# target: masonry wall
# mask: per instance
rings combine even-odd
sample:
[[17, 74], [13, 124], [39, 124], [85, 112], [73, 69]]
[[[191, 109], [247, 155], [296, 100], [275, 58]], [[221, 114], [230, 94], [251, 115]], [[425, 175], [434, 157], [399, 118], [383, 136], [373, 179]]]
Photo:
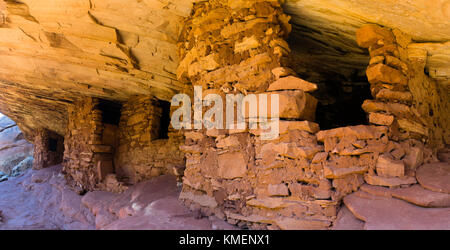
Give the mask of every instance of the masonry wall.
[[34, 156], [33, 169], [41, 169], [52, 166], [60, 164], [63, 160], [64, 148], [64, 138], [61, 136], [51, 131], [44, 129], [40, 129], [35, 134], [33, 143], [35, 147], [34, 152]]
[[102, 123], [102, 110], [100, 110], [100, 100], [96, 98], [84, 98], [68, 108], [68, 126], [65, 138], [65, 146], [63, 170], [70, 185], [80, 192], [96, 190], [106, 190], [119, 192], [123, 190], [123, 184], [116, 179], [114, 175], [115, 171], [113, 159], [116, 141], [116, 134], [117, 126]]
[[174, 174], [174, 169], [184, 168], [185, 162], [184, 154], [180, 151], [179, 147], [183, 141], [183, 135], [173, 130], [169, 131], [167, 139], [158, 138], [161, 127], [162, 108], [157, 100], [149, 96], [137, 96], [127, 101], [123, 106], [121, 119], [119, 127], [119, 144], [115, 156], [115, 163], [118, 175], [127, 178], [129, 182], [134, 183], [146, 180], [164, 174]]
[[424, 141], [433, 148], [441, 148], [448, 143], [450, 134], [448, 113], [450, 106], [445, 93], [434, 80], [425, 75], [424, 69], [426, 61], [426, 51], [409, 47], [412, 39], [399, 30], [391, 30], [375, 25], [367, 25], [358, 30], [356, 38], [358, 43], [361, 47], [368, 48], [371, 58], [367, 71], [367, 78], [370, 83], [373, 100], [366, 100], [361, 107], [368, 113], [369, 123], [389, 126], [392, 133], [392, 138], [399, 140], [413, 138]]
[[416, 100], [410, 83], [413, 76], [403, 49], [407, 44], [403, 37], [377, 26], [359, 32], [363, 37], [358, 37], [358, 43], [366, 39], [372, 58], [367, 74], [375, 100], [367, 100], [362, 107], [368, 114], [368, 119], [372, 125], [351, 126], [322, 131], [314, 121], [314, 115], [317, 102], [309, 93], [317, 89], [317, 85], [301, 80], [287, 66], [286, 55], [291, 51], [283, 39], [289, 34], [288, 18], [284, 15], [278, 1], [260, 1], [256, 2], [241, 1], [237, 4], [207, 1], [196, 4], [192, 15], [187, 21], [188, 26], [179, 45], [182, 60], [179, 69], [179, 77], [201, 87], [207, 93], [244, 93], [280, 94], [280, 138], [273, 140], [261, 140], [261, 130], [193, 130], [185, 132], [186, 142], [181, 148], [186, 154], [186, 167], [180, 199], [193, 210], [197, 210], [206, 215], [214, 214], [220, 218], [244, 228], [261, 229], [327, 229], [333, 224], [344, 196], [358, 190], [364, 183], [375, 186], [394, 187], [408, 186], [416, 183], [415, 170], [424, 163], [436, 161], [433, 149], [436, 141], [443, 141], [442, 121], [431, 127], [426, 114], [416, 111], [424, 104]]

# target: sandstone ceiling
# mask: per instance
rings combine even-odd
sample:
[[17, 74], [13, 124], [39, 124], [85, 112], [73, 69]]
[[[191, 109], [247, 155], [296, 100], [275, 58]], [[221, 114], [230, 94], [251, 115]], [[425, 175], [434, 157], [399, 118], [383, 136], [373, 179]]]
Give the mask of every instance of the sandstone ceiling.
[[[0, 111], [11, 117], [27, 132], [37, 127], [44, 127], [63, 134], [66, 122], [66, 105], [83, 96], [93, 96], [113, 100], [123, 101], [136, 94], [151, 94], [163, 100], [169, 100], [173, 94], [183, 90], [185, 86], [176, 80], [176, 70], [178, 63], [176, 43], [182, 27], [184, 18], [190, 14], [192, 3], [199, 0], [0, 0]], [[358, 0], [287, 0], [284, 6], [286, 12], [292, 16], [293, 32], [289, 42], [293, 49], [292, 60], [295, 71], [316, 79], [336, 75], [349, 81], [354, 75], [362, 75], [369, 59], [367, 52], [356, 45], [355, 38], [356, 29], [367, 23], [375, 23], [392, 28], [398, 28], [411, 36], [415, 42], [413, 46], [428, 50], [427, 71], [444, 86], [449, 86], [450, 66], [450, 0], [380, 0], [376, 1]]]

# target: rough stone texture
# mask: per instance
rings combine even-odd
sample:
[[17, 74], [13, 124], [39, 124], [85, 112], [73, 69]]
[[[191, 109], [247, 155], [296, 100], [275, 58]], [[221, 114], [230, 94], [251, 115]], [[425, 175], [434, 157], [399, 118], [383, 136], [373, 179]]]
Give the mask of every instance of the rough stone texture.
[[61, 166], [55, 166], [39, 170], [30, 170], [23, 176], [0, 183], [0, 208], [2, 212], [1, 230], [83, 230], [104, 229], [109, 230], [113, 229], [124, 230], [200, 230], [223, 229], [232, 230], [236, 228], [219, 221], [216, 217], [204, 218], [198, 218], [186, 208], [181, 205], [177, 198], [180, 191], [173, 176], [162, 176], [150, 181], [144, 182], [132, 187], [126, 192], [122, 194], [117, 194], [100, 191], [90, 192], [81, 197], [67, 187], [64, 177], [60, 174]]
[[146, 96], [138, 96], [127, 101], [124, 105], [121, 111], [121, 118], [118, 130], [118, 141], [117, 148], [114, 159], [114, 163], [117, 168], [116, 170], [119, 176], [127, 178], [130, 183], [136, 183], [142, 181], [164, 174], [174, 174], [174, 168], [185, 166], [185, 160], [184, 155], [179, 148], [183, 141], [182, 135], [177, 131], [169, 128], [168, 138], [159, 138], [162, 124], [162, 107], [160, 107], [156, 99]]
[[348, 208], [344, 205], [343, 205], [339, 211], [336, 220], [332, 226], [332, 230], [363, 230], [364, 228], [364, 221], [360, 220], [353, 215]]
[[17, 166], [23, 161], [29, 157], [33, 156], [33, 145], [30, 144], [25, 140], [23, 135], [18, 127], [15, 122], [5, 116], [1, 115], [0, 116], [0, 172], [4, 172], [7, 176], [13, 174], [13, 169]]
[[408, 188], [403, 188], [394, 190], [390, 193], [393, 197], [401, 199], [419, 206], [426, 207], [450, 207], [450, 194], [435, 192], [425, 189], [419, 185], [415, 185]]
[[0, 209], [3, 215], [3, 222], [0, 222], [0, 229], [7, 230], [85, 230], [95, 229], [94, 224], [94, 218], [87, 208], [83, 207], [81, 203], [81, 197], [69, 189], [65, 184], [64, 177], [60, 174], [61, 166], [50, 167], [40, 170], [30, 170], [20, 177], [14, 178], [0, 184]]
[[[431, 78], [424, 74], [426, 55], [421, 57], [419, 48], [409, 48], [412, 39], [407, 35], [397, 30], [392, 30], [375, 25], [367, 25], [357, 31], [357, 41], [360, 46], [368, 48], [372, 58], [366, 72], [367, 78], [371, 85], [371, 92], [376, 101], [366, 100], [362, 106], [365, 111], [369, 113], [369, 121], [374, 124], [390, 126], [393, 136], [401, 139], [410, 137], [419, 138], [424, 138], [431, 144], [438, 148], [442, 147], [448, 143], [449, 134], [448, 129], [448, 114], [450, 106], [448, 100], [448, 91], [444, 89]], [[426, 50], [421, 51], [426, 54]]]
[[[220, 134], [200, 131], [206, 136], [196, 136], [197, 140], [186, 140], [184, 148], [187, 160], [181, 199], [193, 210], [199, 210], [206, 215], [213, 214], [241, 227], [258, 229], [270, 226], [285, 229], [327, 229], [336, 215], [337, 201], [328, 200], [331, 196], [331, 182], [322, 176], [319, 165], [314, 167], [309, 165], [316, 153], [322, 151], [323, 147], [317, 144], [314, 134], [319, 129], [316, 124], [300, 120], [313, 120], [317, 101], [303, 92], [316, 90], [316, 86], [293, 76], [292, 70], [284, 69], [278, 72], [285, 62], [290, 50], [284, 39], [290, 32], [289, 18], [282, 11], [277, 1], [258, 1], [258, 3], [228, 4], [210, 1], [203, 3], [199, 3], [188, 22], [193, 24], [192, 30], [187, 31], [183, 36], [186, 42], [180, 44], [180, 48], [182, 61], [179, 68], [179, 77], [188, 77], [194, 85], [202, 85], [204, 89], [218, 89], [225, 93], [239, 93], [247, 94], [269, 90], [271, 95], [275, 93], [280, 95], [280, 117], [297, 120], [282, 122], [281, 129], [282, 136], [278, 140], [267, 141], [261, 140], [261, 129], [238, 133], [224, 130]], [[237, 50], [231, 51], [230, 37], [240, 42]], [[207, 31], [217, 30], [217, 36], [212, 36]], [[228, 53], [223, 56], [215, 57], [216, 53]], [[256, 37], [258, 42], [247, 43]], [[210, 46], [211, 50], [202, 50], [206, 46]], [[256, 15], [258, 19], [253, 19], [252, 15]], [[186, 134], [192, 137], [193, 132]], [[251, 8], [246, 10], [246, 5]]]
[[35, 147], [34, 152], [34, 160], [33, 169], [40, 169], [61, 164], [63, 160], [64, 150], [64, 138], [61, 136], [53, 132], [43, 129], [41, 129], [36, 132], [33, 143]]
[[[0, 110], [16, 120], [27, 136], [33, 129], [43, 127], [64, 136], [66, 121], [66, 106], [81, 94], [118, 100], [125, 100], [136, 94], [152, 94], [160, 99], [169, 100], [172, 95], [186, 87], [175, 79], [176, 70], [180, 60], [177, 55], [176, 45], [186, 17], [191, 13], [193, 0], [147, 1], [128, 3], [117, 1], [110, 2], [66, 0], [56, 6], [50, 1], [25, 0], [19, 3], [1, 0], [0, 13], [2, 65], [1, 84], [3, 101]], [[410, 35], [415, 42], [414, 47], [427, 51], [425, 61], [428, 72], [444, 86], [448, 86], [449, 53], [448, 2], [443, 0], [410, 2], [391, 0], [371, 3], [361, 0], [348, 1], [314, 0], [301, 1], [287, 0], [283, 6], [285, 12], [292, 16], [293, 32], [289, 41], [292, 48], [291, 58], [295, 71], [309, 75], [314, 79], [321, 78], [317, 74], [338, 75], [348, 80], [357, 72], [362, 76], [368, 61], [368, 55], [357, 46], [354, 38], [357, 29], [366, 23], [378, 23], [383, 26], [401, 30]], [[246, 43], [240, 45], [256, 46], [249, 35]], [[255, 19], [251, 24], [258, 25], [259, 19]], [[67, 17], [67, 12], [74, 13], [73, 17]], [[23, 103], [29, 104], [24, 109]]]
[[65, 140], [65, 155], [64, 170], [68, 175], [69, 182], [73, 187], [85, 190], [112, 190], [120, 192], [126, 189], [126, 184], [132, 184], [165, 174], [176, 174], [173, 170], [184, 166], [184, 156], [179, 147], [182, 137], [174, 131], [168, 132], [168, 139], [159, 138], [162, 121], [162, 109], [155, 98], [148, 96], [136, 96], [121, 105], [95, 98], [88, 98], [73, 105], [69, 111], [69, 124]]
[[416, 175], [419, 182], [421, 186], [432, 191], [445, 193], [450, 194], [450, 166], [449, 162], [443, 162], [439, 163], [435, 163], [422, 165], [417, 171]]
[[[258, 229], [326, 229], [333, 225], [342, 199], [363, 187], [374, 192], [364, 184], [394, 187], [414, 184], [417, 178], [424, 187], [441, 191], [447, 189], [441, 178], [434, 185], [434, 167], [424, 171], [421, 165], [436, 162], [435, 152], [450, 142], [448, 79], [448, 1], [378, 1], [369, 4], [365, 1], [310, 1], [245, 0], [227, 1], [139, 1], [134, 3], [66, 0], [55, 6], [47, 1], [0, 1], [0, 110], [17, 120], [27, 139], [36, 143], [37, 168], [45, 167], [56, 158], [47, 149], [49, 131], [65, 136], [64, 173], [70, 186], [80, 193], [90, 190], [108, 190], [125, 193], [111, 206], [110, 213], [100, 209], [95, 220], [99, 228], [108, 225], [115, 216], [123, 218], [142, 210], [141, 204], [128, 206], [129, 195], [153, 197], [154, 193], [126, 192], [127, 184], [173, 172], [180, 180], [183, 175], [183, 188], [180, 198], [192, 210], [204, 215], [212, 215], [243, 228]], [[270, 141], [262, 140], [262, 129], [210, 131], [186, 131], [184, 143], [180, 134], [168, 133], [169, 140], [157, 138], [161, 129], [159, 100], [169, 101], [173, 94], [181, 92], [192, 96], [192, 86], [201, 86], [206, 93], [239, 94], [265, 93], [281, 95], [281, 118], [290, 120], [282, 122], [280, 138]], [[346, 126], [320, 132], [315, 120], [316, 106], [340, 106], [339, 100], [358, 93], [357, 88], [367, 86], [363, 70], [366, 74], [374, 100], [367, 100], [361, 105], [373, 125]], [[63, 189], [61, 203], [70, 218], [79, 216], [74, 208], [80, 197]], [[386, 198], [388, 206], [398, 210], [423, 211]], [[105, 104], [118, 122], [106, 122]], [[354, 102], [343, 108], [347, 117], [352, 117]], [[361, 213], [353, 206], [348, 206], [360, 219]], [[326, 88], [336, 89], [329, 99]], [[135, 216], [128, 222], [142, 225]], [[375, 222], [366, 220], [367, 229]], [[166, 200], [170, 204], [175, 204], [173, 197]], [[70, 11], [76, 18], [66, 17]], [[356, 45], [369, 49], [367, 53]], [[110, 228], [120, 228], [121, 222]], [[333, 78], [332, 84], [325, 78]]]
[[378, 196], [376, 196], [359, 191], [344, 198], [344, 203], [357, 218], [365, 222], [365, 229], [374, 230], [448, 230], [450, 227], [450, 208], [421, 208], [400, 200]]
[[[354, 38], [358, 28], [368, 23], [377, 24], [397, 30], [401, 30], [411, 36], [417, 46], [428, 51], [427, 68], [430, 67], [429, 74], [441, 75], [441, 77], [433, 77], [439, 81], [442, 86], [448, 86], [448, 60], [449, 56], [448, 47], [449, 36], [448, 27], [448, 2], [443, 0], [435, 1], [431, 4], [427, 1], [400, 1], [390, 0], [370, 2], [359, 0], [350, 1], [342, 0], [333, 1], [327, 0], [311, 0], [293, 1], [287, 0], [285, 6], [286, 13], [292, 16], [293, 32], [290, 41], [293, 50], [292, 59], [295, 63], [294, 69], [299, 73], [312, 75], [311, 79], [317, 78], [317, 71], [325, 73], [334, 72], [333, 77], [337, 74], [345, 75], [348, 80], [357, 68], [360, 75], [363, 75], [369, 59], [361, 50], [355, 47], [356, 43]], [[432, 21], [440, 24], [442, 28], [433, 28]]]
[[68, 111], [69, 115], [69, 120], [64, 142], [65, 145], [63, 170], [70, 185], [80, 191], [98, 189], [101, 181], [101, 176], [97, 168], [102, 168], [102, 162], [111, 162], [113, 158], [113, 145], [105, 145], [103, 139], [103, 133], [106, 127], [102, 122], [102, 112], [99, 108], [100, 100], [93, 98], [87, 98], [71, 106]]

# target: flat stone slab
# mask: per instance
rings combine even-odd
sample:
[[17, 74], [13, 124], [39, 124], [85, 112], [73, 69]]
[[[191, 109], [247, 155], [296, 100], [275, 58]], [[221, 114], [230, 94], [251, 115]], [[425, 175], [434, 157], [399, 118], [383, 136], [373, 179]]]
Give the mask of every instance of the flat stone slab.
[[340, 210], [339, 210], [336, 221], [334, 223], [331, 229], [334, 230], [363, 230], [364, 228], [364, 221], [360, 220], [354, 216], [350, 210], [349, 210], [344, 204]]
[[381, 196], [389, 198], [392, 198], [391, 189], [385, 187], [369, 185], [370, 184], [363, 184], [360, 188], [360, 190], [373, 195], [377, 196]]
[[362, 191], [358, 191], [350, 195], [349, 195], [344, 198], [344, 203], [355, 216], [357, 218], [365, 222], [365, 229], [372, 230], [450, 230], [450, 208], [427, 208], [419, 207], [404, 201], [398, 199], [371, 195]]
[[395, 189], [390, 192], [393, 197], [404, 200], [419, 206], [426, 207], [450, 207], [450, 194], [441, 193], [439, 192], [435, 192], [425, 189], [419, 185], [415, 185], [410, 187], [406, 188]]
[[425, 164], [418, 168], [416, 173], [416, 177], [418, 181], [421, 186], [432, 191], [450, 194], [450, 163], [446, 162], [438, 162], [440, 163]]

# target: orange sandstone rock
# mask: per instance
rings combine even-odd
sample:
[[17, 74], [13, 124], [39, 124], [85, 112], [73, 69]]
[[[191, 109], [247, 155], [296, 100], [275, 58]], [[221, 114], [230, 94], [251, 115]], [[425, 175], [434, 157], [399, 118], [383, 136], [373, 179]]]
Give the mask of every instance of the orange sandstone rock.
[[377, 64], [369, 67], [368, 68], [366, 72], [368, 80], [371, 84], [378, 83], [386, 83], [395, 84], [406, 85], [408, 84], [408, 80], [404, 74], [400, 71], [394, 68], [393, 68], [381, 63]]
[[268, 91], [289, 90], [302, 90], [305, 92], [311, 92], [317, 90], [317, 85], [306, 81], [294, 76], [286, 76], [288, 77], [284, 77], [280, 78], [269, 86]]
[[391, 31], [374, 24], [369, 24], [371, 25], [366, 25], [361, 28], [357, 30], [356, 35], [357, 42], [359, 46], [364, 48], [368, 48], [377, 44], [379, 44], [379, 41], [382, 41], [383, 44], [389, 44], [394, 43], [395, 39]]

